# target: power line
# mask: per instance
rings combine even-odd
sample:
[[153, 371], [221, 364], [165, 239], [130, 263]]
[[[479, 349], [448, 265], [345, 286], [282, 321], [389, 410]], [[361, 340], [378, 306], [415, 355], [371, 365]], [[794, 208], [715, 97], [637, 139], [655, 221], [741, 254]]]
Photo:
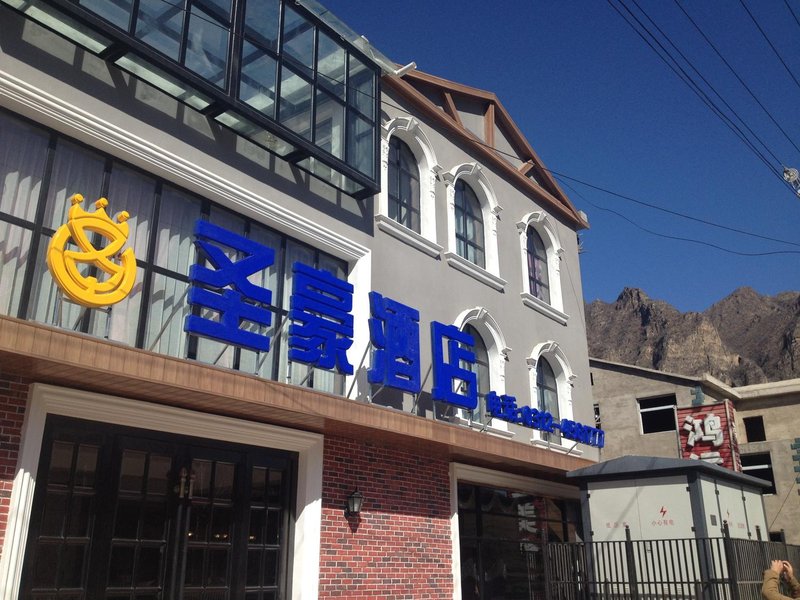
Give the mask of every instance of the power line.
[[613, 209], [599, 206], [589, 200], [568, 183], [562, 181], [562, 183], [595, 209], [613, 214], [624, 220], [635, 227], [651, 235], [670, 240], [687, 242], [705, 246], [733, 255], [749, 257], [756, 257], [776, 255], [795, 254], [800, 255], [800, 250], [783, 250], [764, 252], [757, 252], [751, 253], [734, 250], [708, 242], [694, 238], [675, 236], [658, 232], [645, 227], [623, 214]]
[[698, 70], [692, 62], [657, 24], [638, 3], [637, 0], [630, 0], [656, 29], [660, 34], [675, 50], [684, 61], [700, 78], [705, 84], [724, 105], [738, 120], [744, 127], [761, 145], [767, 152], [777, 163], [782, 164], [782, 162], [760, 137], [750, 128], [744, 120], [738, 113], [723, 97], [716, 89], [712, 83]]
[[620, 0], [621, 5], [662, 50], [667, 57], [673, 61], [674, 65], [658, 51], [648, 38], [613, 4], [612, 0], [607, 0], [609, 4], [634, 31], [679, 78], [713, 111], [723, 122], [765, 165], [775, 176], [785, 184], [780, 173], [754, 145], [744, 134], [738, 126], [726, 115], [716, 105], [708, 96], [692, 79], [663, 45]]
[[739, 0], [741, 5], [745, 10], [754, 24], [774, 53], [798, 88], [800, 88], [800, 83], [791, 71], [786, 63], [767, 35], [746, 5], [743, 0]]
[[[745, 82], [725, 58], [718, 49], [684, 8], [678, 0], [674, 0], [676, 4], [693, 26], [741, 84], [750, 95], [794, 148], [800, 153], [800, 147], [792, 140], [788, 134]], [[796, 15], [794, 20], [798, 21]], [[797, 25], [800, 26], [800, 20]]]

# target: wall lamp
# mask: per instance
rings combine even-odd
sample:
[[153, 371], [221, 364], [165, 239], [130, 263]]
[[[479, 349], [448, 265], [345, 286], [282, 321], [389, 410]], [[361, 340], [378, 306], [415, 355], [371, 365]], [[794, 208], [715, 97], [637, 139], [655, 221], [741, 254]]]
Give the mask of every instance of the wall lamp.
[[354, 490], [347, 499], [347, 505], [345, 509], [345, 517], [353, 516], [357, 516], [360, 514], [364, 500], [364, 495], [360, 491]]

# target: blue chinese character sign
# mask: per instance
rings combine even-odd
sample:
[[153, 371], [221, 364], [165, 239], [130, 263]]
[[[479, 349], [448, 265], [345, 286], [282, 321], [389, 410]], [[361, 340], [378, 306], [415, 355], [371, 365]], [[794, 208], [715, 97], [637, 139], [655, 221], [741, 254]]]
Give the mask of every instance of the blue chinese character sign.
[[293, 288], [290, 306], [289, 317], [293, 322], [289, 329], [289, 351], [288, 356], [290, 360], [312, 365], [324, 369], [337, 369], [340, 373], [353, 374], [353, 367], [348, 361], [346, 352], [353, 342], [353, 317], [350, 313], [352, 309], [353, 286], [325, 271], [315, 269], [298, 262], [293, 265]]
[[372, 366], [368, 373], [368, 381], [412, 393], [418, 393], [421, 387], [419, 333], [419, 314], [417, 310], [383, 296], [376, 292], [369, 292], [371, 315], [369, 320], [370, 340], [374, 349], [372, 356]]
[[[271, 323], [271, 313], [266, 307], [271, 303], [271, 291], [250, 282], [247, 277], [262, 271], [274, 263], [274, 253], [272, 249], [203, 220], [198, 220], [195, 225], [195, 243], [199, 251], [198, 260], [205, 258], [209, 266], [196, 264], [191, 267], [189, 275], [190, 285], [188, 299], [190, 305], [210, 310], [217, 314], [217, 319], [192, 314], [187, 316], [183, 327], [188, 333], [259, 351], [268, 351], [270, 341], [268, 336], [241, 328], [247, 322], [268, 327]], [[244, 257], [234, 261], [227, 256], [225, 248], [236, 251]]]
[[[437, 322], [431, 322], [431, 339], [433, 355], [433, 381], [432, 396], [433, 400], [449, 403], [472, 411], [477, 408], [478, 398], [476, 374], [462, 365], [475, 363], [475, 354], [469, 349], [474, 343], [473, 337], [452, 325], [447, 325]], [[445, 357], [444, 346], [445, 340], [447, 344], [447, 356]]]

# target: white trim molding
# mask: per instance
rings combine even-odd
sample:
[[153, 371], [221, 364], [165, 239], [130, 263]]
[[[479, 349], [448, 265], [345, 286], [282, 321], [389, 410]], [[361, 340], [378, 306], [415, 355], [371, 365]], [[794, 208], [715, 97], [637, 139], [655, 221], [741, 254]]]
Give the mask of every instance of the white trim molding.
[[[521, 280], [523, 284], [522, 300], [525, 305], [558, 322], [565, 326], [569, 316], [563, 312], [564, 305], [561, 278], [561, 267], [564, 251], [555, 226], [549, 215], [543, 211], [535, 211], [525, 215], [516, 225], [519, 233], [521, 263]], [[532, 295], [528, 287], [527, 232], [529, 227], [534, 228], [544, 243], [547, 260], [548, 282], [550, 294], [550, 302], [548, 303]]]
[[[482, 167], [477, 162], [457, 165], [447, 172], [441, 174], [446, 185], [448, 226], [447, 251], [445, 255], [449, 264], [498, 290], [502, 290], [507, 282], [500, 277], [498, 242], [498, 224], [499, 216], [503, 209], [498, 202], [492, 186]], [[481, 205], [484, 233], [485, 269], [459, 256], [457, 252], [455, 225], [455, 183], [462, 178], [474, 191]], [[462, 258], [462, 261], [474, 266], [474, 269], [469, 270], [451, 257]]]
[[11, 494], [6, 534], [0, 558], [0, 580], [5, 583], [0, 589], [0, 600], [15, 600], [19, 592], [38, 466], [47, 415], [62, 415], [88, 420], [191, 436], [298, 452], [298, 472], [295, 531], [292, 570], [293, 574], [292, 600], [315, 600], [318, 596], [319, 570], [313, 566], [319, 564], [322, 503], [323, 436], [301, 431], [100, 394], [42, 384], [33, 384], [24, 420], [17, 470]]
[[[553, 370], [556, 380], [559, 410], [559, 419], [573, 419], [574, 413], [573, 409], [572, 390], [577, 377], [571, 367], [566, 355], [557, 342], [550, 340], [535, 346], [526, 361], [529, 372], [530, 403], [532, 407], [538, 408], [537, 366], [540, 359], [544, 357]], [[561, 444], [547, 442], [539, 431], [533, 430], [531, 441], [534, 445], [540, 445], [555, 449], [572, 449], [571, 454], [581, 454], [581, 451], [574, 447], [574, 443], [561, 437]]]
[[[433, 146], [415, 117], [398, 117], [387, 122], [381, 129], [381, 179], [383, 183], [378, 197], [376, 221], [380, 229], [430, 256], [438, 257], [442, 249], [436, 242], [436, 180], [442, 169], [437, 162]], [[416, 232], [389, 218], [388, 173], [389, 142], [394, 135], [407, 145], [416, 159], [419, 171], [420, 195], [420, 232]]]
[[505, 288], [507, 281], [493, 274], [468, 260], [453, 252], [444, 252], [445, 259], [448, 265], [466, 274], [480, 282], [496, 290], [501, 291]]

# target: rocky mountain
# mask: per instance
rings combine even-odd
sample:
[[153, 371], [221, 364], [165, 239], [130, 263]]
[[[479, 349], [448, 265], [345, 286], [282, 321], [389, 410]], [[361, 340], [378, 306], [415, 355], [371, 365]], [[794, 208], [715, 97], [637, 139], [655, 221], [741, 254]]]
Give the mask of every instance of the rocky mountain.
[[633, 288], [625, 288], [614, 303], [595, 301], [585, 306], [590, 356], [684, 375], [699, 376], [706, 372], [732, 385], [745, 385], [800, 377], [800, 292], [785, 292], [773, 297], [760, 295], [754, 289], [744, 287], [737, 290], [702, 313], [692, 312], [682, 313], [667, 303], [649, 298], [643, 291]]

